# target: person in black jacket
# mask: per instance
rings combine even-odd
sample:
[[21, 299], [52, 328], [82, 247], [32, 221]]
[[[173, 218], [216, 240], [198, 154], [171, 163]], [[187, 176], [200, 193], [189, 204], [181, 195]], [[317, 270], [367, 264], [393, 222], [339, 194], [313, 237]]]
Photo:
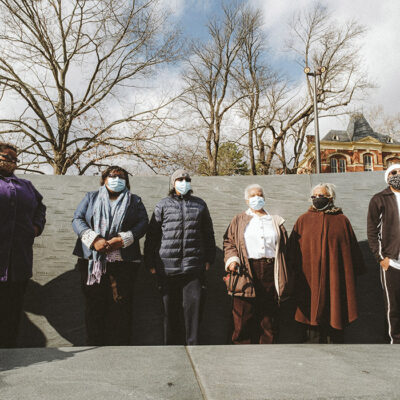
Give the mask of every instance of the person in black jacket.
[[198, 336], [200, 316], [201, 290], [205, 271], [209, 269], [215, 258], [216, 249], [212, 221], [206, 203], [201, 199], [192, 195], [190, 175], [185, 170], [179, 169], [172, 174], [170, 182], [172, 188], [168, 196], [158, 202], [151, 219], [146, 237], [144, 250], [145, 264], [156, 277], [163, 295], [164, 313], [164, 344], [181, 344], [182, 330], [180, 322], [180, 315], [183, 308], [183, 314], [185, 325], [185, 336], [187, 345], [198, 345]]
[[75, 211], [72, 223], [73, 228], [78, 237], [73, 254], [79, 257], [78, 262], [81, 272], [81, 284], [85, 298], [86, 339], [87, 345], [95, 346], [110, 345], [130, 345], [133, 288], [141, 261], [141, 255], [139, 245], [139, 240], [146, 232], [148, 224], [148, 218], [146, 210], [140, 198], [130, 192], [128, 172], [119, 166], [110, 166], [102, 173], [99, 190], [87, 193]]
[[394, 164], [387, 169], [385, 175], [385, 180], [389, 186], [382, 191], [374, 195], [370, 201], [368, 213], [367, 227], [368, 241], [372, 252], [380, 265], [381, 280], [384, 292], [384, 300], [387, 319], [388, 335], [391, 343], [400, 343], [400, 164]]

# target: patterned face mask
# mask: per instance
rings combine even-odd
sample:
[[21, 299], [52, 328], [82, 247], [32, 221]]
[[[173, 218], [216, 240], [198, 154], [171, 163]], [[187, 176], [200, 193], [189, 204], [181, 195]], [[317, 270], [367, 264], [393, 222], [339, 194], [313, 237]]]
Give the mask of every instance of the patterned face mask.
[[16, 164], [8, 161], [2, 160], [0, 160], [0, 174], [5, 174], [3, 175], [7, 176], [11, 175], [14, 172], [16, 168]]
[[396, 190], [400, 190], [400, 176], [399, 174], [395, 174], [397, 175], [391, 176], [388, 180], [388, 184]]

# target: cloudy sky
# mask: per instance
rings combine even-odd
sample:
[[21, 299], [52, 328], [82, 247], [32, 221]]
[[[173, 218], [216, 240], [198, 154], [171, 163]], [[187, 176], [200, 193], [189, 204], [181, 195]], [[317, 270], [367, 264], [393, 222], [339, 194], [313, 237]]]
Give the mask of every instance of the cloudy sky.
[[[399, 105], [400, 101], [400, 54], [398, 42], [400, 35], [400, 0], [327, 0], [322, 3], [328, 7], [334, 18], [341, 22], [352, 18], [366, 27], [367, 32], [363, 40], [362, 53], [370, 80], [377, 85], [377, 89], [371, 92], [371, 96], [359, 106], [366, 110], [373, 106], [382, 105], [386, 114], [395, 114], [400, 112]], [[287, 24], [292, 14], [297, 11], [313, 5], [314, 0], [299, 0], [295, 2], [291, 0], [248, 0], [249, 3], [261, 8], [264, 12], [264, 26], [269, 38], [269, 44], [273, 52], [272, 65], [282, 69], [294, 80], [304, 79], [304, 74], [297, 64], [287, 58], [287, 54], [282, 51], [288, 28]], [[206, 33], [205, 24], [209, 16], [220, 14], [220, 0], [164, 0], [170, 6], [183, 28], [185, 36], [192, 37], [204, 37]], [[323, 135], [331, 128], [342, 129], [347, 125], [347, 118], [321, 121], [321, 134]]]

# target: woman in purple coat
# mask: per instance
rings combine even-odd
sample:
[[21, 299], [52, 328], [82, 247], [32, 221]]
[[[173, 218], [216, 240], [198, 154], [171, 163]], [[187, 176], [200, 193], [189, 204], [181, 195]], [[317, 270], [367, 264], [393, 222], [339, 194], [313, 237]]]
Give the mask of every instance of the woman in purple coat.
[[0, 348], [6, 348], [15, 347], [25, 291], [29, 280], [32, 276], [32, 268], [33, 254], [32, 247], [35, 237], [40, 235], [44, 228], [46, 208], [42, 202], [42, 197], [30, 181], [16, 177], [13, 173], [17, 167], [17, 148], [11, 144], [0, 142]]

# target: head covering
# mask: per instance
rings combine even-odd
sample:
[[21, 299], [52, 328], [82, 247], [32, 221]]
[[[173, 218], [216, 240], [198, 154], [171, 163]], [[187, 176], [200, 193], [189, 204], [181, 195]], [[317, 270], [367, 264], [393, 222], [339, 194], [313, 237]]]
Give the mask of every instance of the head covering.
[[385, 180], [387, 184], [389, 176], [389, 175], [392, 170], [396, 169], [400, 169], [400, 164], [393, 164], [386, 170], [385, 175]]
[[173, 187], [174, 187], [175, 183], [176, 180], [180, 178], [189, 178], [190, 180], [190, 176], [189, 174], [186, 170], [182, 169], [178, 169], [171, 175], [170, 182], [170, 186]]

